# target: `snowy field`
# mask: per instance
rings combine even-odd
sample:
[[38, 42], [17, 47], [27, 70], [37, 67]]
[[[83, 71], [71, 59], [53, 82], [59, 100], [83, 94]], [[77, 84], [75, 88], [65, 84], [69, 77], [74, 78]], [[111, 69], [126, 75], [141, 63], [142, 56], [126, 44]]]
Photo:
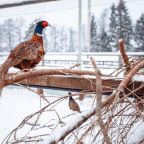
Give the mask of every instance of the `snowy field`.
[[[24, 88], [20, 87], [13, 86], [9, 86], [5, 88], [4, 89], [2, 95], [0, 99], [0, 144], [9, 132], [10, 132], [20, 124], [25, 117], [37, 111], [42, 107], [45, 106], [45, 102], [40, 103], [40, 96]], [[81, 114], [71, 111], [68, 106], [68, 98], [66, 98], [66, 99], [54, 108], [56, 109], [61, 119], [62, 117], [65, 124], [70, 122], [71, 123], [74, 118], [79, 117], [80, 117]], [[144, 122], [140, 121], [139, 121], [131, 131], [128, 138], [127, 143], [130, 144], [135, 144], [143, 138], [144, 134]], [[93, 103], [93, 99], [90, 98], [92, 97], [88, 97], [81, 101], [77, 100], [82, 112], [82, 114], [90, 110], [91, 110]], [[45, 96], [47, 96], [47, 99], [51, 102], [55, 100], [55, 98], [67, 95], [67, 92], [50, 90], [46, 89], [44, 92]], [[56, 119], [57, 115], [53, 112], [49, 112], [50, 115], [44, 114], [41, 120], [44, 124], [46, 123], [50, 125], [51, 125], [56, 122], [57, 123]], [[41, 133], [45, 133], [46, 131], [44, 128], [43, 131], [35, 131], [33, 134], [41, 132]], [[25, 130], [27, 131], [27, 127], [24, 131], [20, 132], [20, 135], [23, 135]], [[40, 142], [40, 144], [47, 143], [48, 138], [44, 142]], [[48, 118], [53, 119], [53, 120], [48, 122]], [[90, 144], [88, 139], [86, 144]], [[70, 118], [69, 120], [69, 116], [71, 116]], [[58, 129], [58, 133], [60, 132]], [[54, 136], [57, 137], [57, 135]]]
[[40, 108], [40, 103], [39, 105], [40, 100], [38, 96], [38, 95], [35, 94], [29, 91], [22, 88], [16, 87], [12, 87], [10, 86], [6, 88], [5, 87], [2, 93], [2, 95], [0, 99], [0, 143], [1, 143], [5, 136], [20, 123], [23, 119], [23, 118], [32, 113], [36, 111]]
[[[20, 122], [27, 116], [39, 110], [41, 106], [40, 101], [40, 97], [36, 94], [30, 91], [25, 89], [26, 88], [11, 86], [7, 86], [9, 87], [4, 88], [2, 95], [0, 99], [0, 143], [1, 143], [8, 133], [12, 131], [13, 129], [17, 127]], [[62, 117], [66, 117], [69, 112], [71, 116], [72, 115], [75, 113], [69, 109], [68, 104], [68, 99], [66, 99], [66, 100], [56, 107], [57, 111], [61, 118]], [[54, 96], [62, 96], [67, 95], [67, 92], [61, 91], [45, 90], [45, 95], [48, 96], [53, 96], [47, 99], [51, 101], [55, 100]], [[89, 98], [88, 99], [81, 103], [78, 101], [79, 104], [81, 108], [81, 111], [88, 111], [88, 108], [89, 110], [91, 106], [91, 102]], [[53, 114], [52, 116], [54, 120], [55, 118], [55, 114]], [[43, 102], [42, 106], [44, 106], [46, 104]], [[66, 118], [66, 121], [70, 121]], [[85, 103], [86, 105], [83, 104]], [[45, 115], [44, 118], [46, 117]], [[87, 105], [86, 103], [87, 101]]]
[[[4, 87], [2, 94], [2, 95], [0, 98], [0, 143], [1, 143], [5, 136], [12, 130], [16, 127], [17, 127], [20, 122], [27, 116], [40, 109], [40, 97], [36, 94], [26, 89], [21, 87], [9, 86], [5, 88]], [[46, 95], [54, 95], [56, 94], [60, 96], [61, 95], [65, 95], [65, 92], [55, 91], [49, 90], [45, 90]]]

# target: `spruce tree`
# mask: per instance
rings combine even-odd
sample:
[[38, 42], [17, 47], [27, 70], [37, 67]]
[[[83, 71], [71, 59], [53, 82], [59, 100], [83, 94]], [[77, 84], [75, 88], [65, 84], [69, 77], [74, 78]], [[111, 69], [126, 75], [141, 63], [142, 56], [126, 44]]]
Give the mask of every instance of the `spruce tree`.
[[132, 27], [133, 29], [132, 24], [132, 22], [129, 15], [128, 10], [126, 7], [125, 2], [122, 0], [120, 0], [118, 5], [117, 8], [118, 26], [117, 24], [118, 39], [119, 38], [120, 40], [120, 38], [124, 39], [127, 50], [127, 51], [131, 51], [132, 49], [131, 41], [132, 39], [133, 32]]
[[107, 9], [105, 9], [102, 13], [100, 19], [100, 32], [98, 36], [98, 40], [99, 39], [97, 43], [97, 48], [98, 46], [99, 51], [107, 52], [111, 52], [112, 50], [110, 46], [110, 38], [108, 34], [107, 27], [106, 29], [107, 23]]
[[97, 27], [95, 17], [96, 16], [92, 15], [91, 20], [91, 24], [90, 29], [91, 27], [90, 32], [90, 51], [93, 52], [98, 51], [97, 46]]
[[111, 7], [111, 13], [110, 18], [109, 31], [110, 41], [110, 45], [112, 49], [112, 51], [116, 51], [118, 46], [118, 37], [117, 28], [118, 24], [117, 17], [117, 9], [114, 3]]
[[103, 52], [111, 52], [112, 50], [110, 44], [110, 38], [108, 34], [106, 33], [108, 32], [102, 31], [100, 35], [99, 36], [99, 40], [98, 44], [97, 44], [100, 51]]
[[136, 47], [135, 51], [143, 51], [144, 53], [144, 14], [142, 14], [140, 18], [139, 17], [139, 21], [138, 19], [135, 26], [135, 32], [134, 30], [135, 34], [134, 32], [134, 38], [137, 45], [137, 49]]

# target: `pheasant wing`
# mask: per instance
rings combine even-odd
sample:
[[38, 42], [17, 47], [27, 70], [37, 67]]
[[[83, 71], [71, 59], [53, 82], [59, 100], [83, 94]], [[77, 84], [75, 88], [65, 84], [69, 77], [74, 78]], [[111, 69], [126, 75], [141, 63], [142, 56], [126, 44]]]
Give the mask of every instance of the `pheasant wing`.
[[28, 60], [32, 60], [36, 59], [38, 54], [38, 50], [42, 48], [40, 47], [42, 47], [40, 43], [31, 41], [25, 41], [27, 42], [23, 42], [18, 45], [14, 50], [12, 50], [8, 58], [9, 61], [10, 59], [12, 66], [15, 65], [19, 64], [19, 63], [25, 59]]

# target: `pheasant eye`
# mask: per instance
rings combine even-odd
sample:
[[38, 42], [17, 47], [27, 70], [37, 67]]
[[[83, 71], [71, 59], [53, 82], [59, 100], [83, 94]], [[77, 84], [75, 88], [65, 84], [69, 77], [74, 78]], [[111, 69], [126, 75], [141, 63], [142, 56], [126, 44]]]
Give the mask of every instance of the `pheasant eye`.
[[48, 24], [45, 20], [44, 23], [43, 21], [41, 25], [44, 27], [47, 27], [48, 25]]

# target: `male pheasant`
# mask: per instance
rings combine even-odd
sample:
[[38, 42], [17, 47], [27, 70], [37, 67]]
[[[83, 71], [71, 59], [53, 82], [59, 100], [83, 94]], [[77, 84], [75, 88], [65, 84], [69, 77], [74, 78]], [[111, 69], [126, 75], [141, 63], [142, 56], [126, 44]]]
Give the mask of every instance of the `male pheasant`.
[[17, 45], [11, 52], [5, 62], [1, 65], [0, 72], [0, 87], [1, 89], [4, 85], [4, 82], [5, 76], [7, 73], [10, 67], [14, 67], [19, 69], [21, 70], [34, 68], [39, 62], [43, 59], [45, 52], [43, 44], [43, 40], [42, 33], [43, 29], [51, 25], [46, 21], [41, 21], [39, 22], [38, 22], [34, 31], [32, 38]]

